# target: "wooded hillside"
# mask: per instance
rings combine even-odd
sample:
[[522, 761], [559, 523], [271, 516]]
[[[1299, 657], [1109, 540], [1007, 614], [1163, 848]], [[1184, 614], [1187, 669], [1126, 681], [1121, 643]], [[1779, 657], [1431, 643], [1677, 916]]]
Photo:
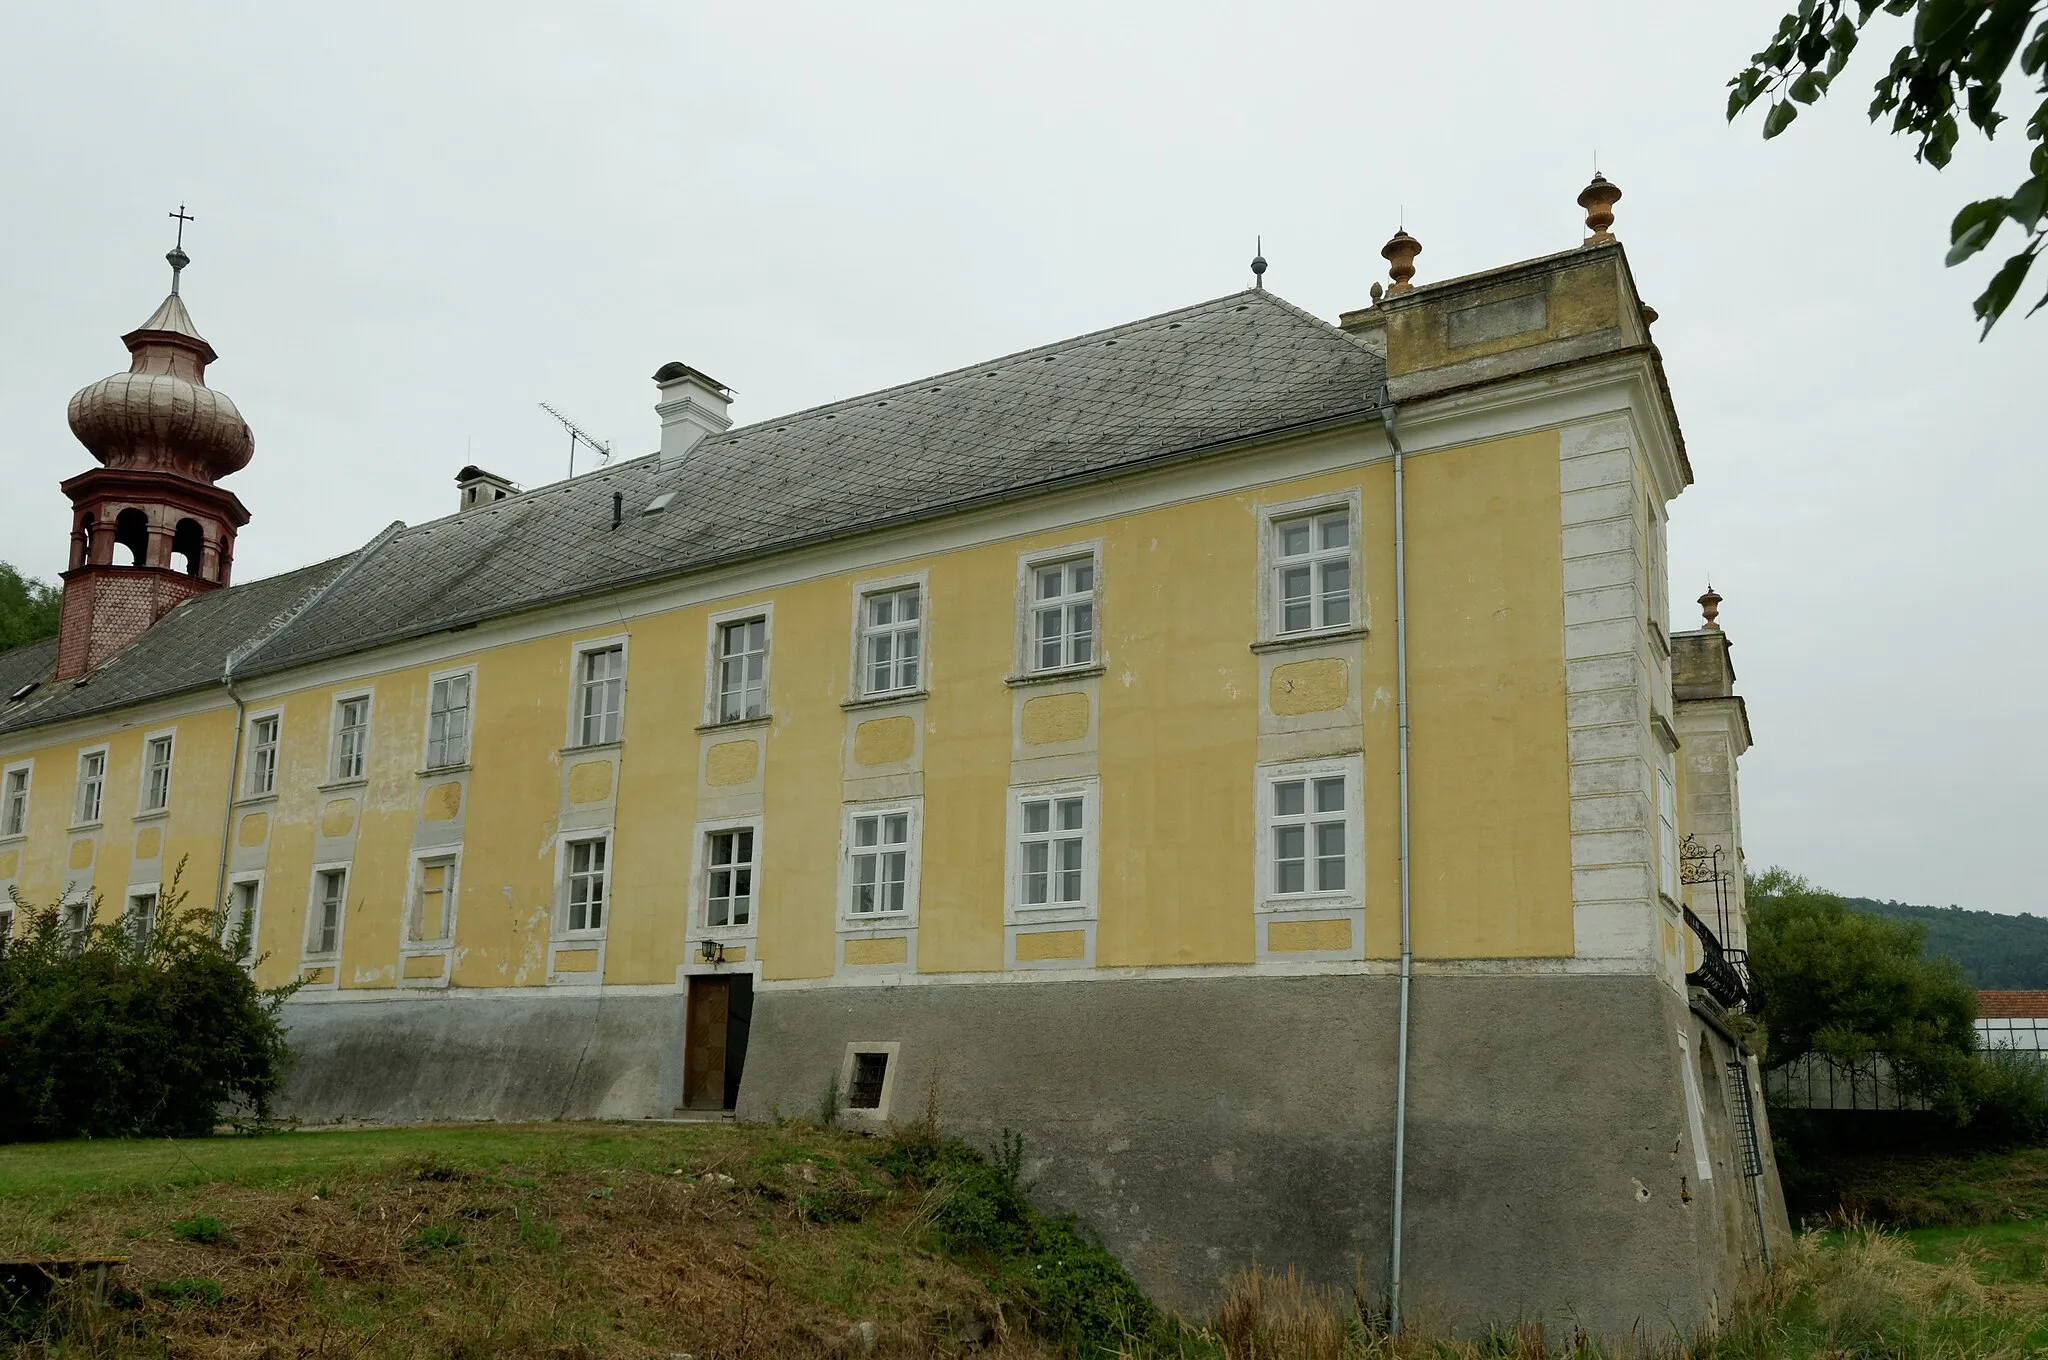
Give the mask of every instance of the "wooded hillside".
[[1992, 990], [2048, 988], [2048, 917], [1907, 904], [1846, 896], [1843, 900], [1851, 910], [1927, 925], [1926, 954], [1955, 959], [1975, 987]]

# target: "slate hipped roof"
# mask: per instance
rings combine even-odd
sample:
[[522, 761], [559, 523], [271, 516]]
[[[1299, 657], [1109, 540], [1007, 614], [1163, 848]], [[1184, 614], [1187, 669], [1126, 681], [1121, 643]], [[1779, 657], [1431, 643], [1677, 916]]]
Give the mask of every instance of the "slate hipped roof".
[[[263, 674], [540, 606], [1106, 476], [1251, 440], [1353, 419], [1375, 411], [1385, 374], [1380, 357], [1342, 331], [1262, 290], [1253, 290], [710, 437], [666, 471], [652, 455], [386, 536], [351, 557], [188, 601], [170, 614], [68, 697], [35, 698], [0, 713], [0, 732], [217, 682], [228, 650], [257, 643], [237, 664], [238, 677]], [[279, 606], [289, 597], [301, 613], [277, 627]], [[623, 524], [612, 529], [614, 496], [622, 497]], [[660, 513], [641, 513], [663, 494], [670, 498]]]

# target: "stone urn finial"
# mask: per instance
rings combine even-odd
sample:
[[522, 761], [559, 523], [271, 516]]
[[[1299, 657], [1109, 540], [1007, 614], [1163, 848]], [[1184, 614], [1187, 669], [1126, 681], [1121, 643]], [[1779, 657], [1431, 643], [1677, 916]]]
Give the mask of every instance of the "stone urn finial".
[[1414, 261], [1423, 248], [1420, 242], [1402, 229], [1398, 230], [1382, 249], [1381, 255], [1389, 261], [1389, 273], [1393, 283], [1385, 292], [1390, 297], [1413, 290], [1411, 280], [1416, 271]]
[[1719, 626], [1717, 620], [1719, 607], [1724, 598], [1709, 584], [1706, 591], [1698, 600], [1703, 612], [1705, 629], [1719, 631]]
[[1589, 246], [1614, 242], [1615, 238], [1609, 230], [1614, 220], [1613, 206], [1623, 195], [1622, 190], [1596, 171], [1591, 181], [1577, 198], [1578, 204], [1586, 210], [1585, 222], [1590, 234], [1582, 245]]

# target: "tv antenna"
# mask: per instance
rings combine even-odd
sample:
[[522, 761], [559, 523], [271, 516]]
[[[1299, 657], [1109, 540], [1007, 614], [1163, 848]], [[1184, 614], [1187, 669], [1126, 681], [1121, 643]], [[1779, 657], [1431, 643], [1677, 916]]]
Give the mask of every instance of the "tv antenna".
[[611, 454], [610, 443], [595, 438], [550, 404], [543, 402], [539, 406], [564, 426], [570, 436], [569, 451], [569, 476], [573, 478], [576, 447], [580, 443], [588, 447], [600, 456], [600, 464], [607, 463]]

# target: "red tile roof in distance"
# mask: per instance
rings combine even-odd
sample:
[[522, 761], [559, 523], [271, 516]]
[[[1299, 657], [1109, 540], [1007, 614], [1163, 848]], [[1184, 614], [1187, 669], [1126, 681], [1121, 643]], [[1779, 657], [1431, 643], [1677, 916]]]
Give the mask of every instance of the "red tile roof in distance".
[[1978, 991], [1980, 1017], [1987, 1019], [2010, 1018], [2048, 1018], [2048, 990]]

